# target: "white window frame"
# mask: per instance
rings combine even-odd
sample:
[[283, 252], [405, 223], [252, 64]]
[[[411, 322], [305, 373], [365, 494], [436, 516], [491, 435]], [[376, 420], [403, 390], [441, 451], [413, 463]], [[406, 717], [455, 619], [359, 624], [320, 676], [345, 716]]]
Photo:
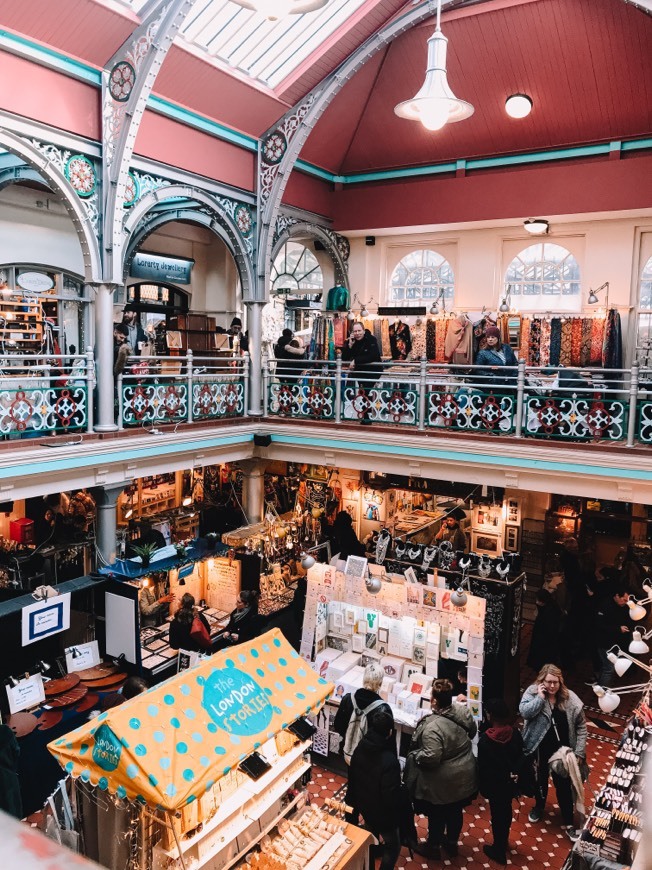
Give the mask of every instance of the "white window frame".
[[[385, 305], [389, 307], [430, 306], [438, 298], [443, 287], [445, 291], [444, 297], [446, 310], [450, 311], [454, 308], [455, 296], [455, 270], [450, 258], [434, 247], [424, 244], [405, 252], [396, 263], [388, 275], [385, 294]], [[419, 296], [414, 298], [392, 299], [393, 281], [397, 271], [408, 257], [413, 257], [420, 254], [433, 254], [441, 261], [432, 267], [423, 263], [423, 255], [421, 265], [405, 266], [406, 269], [430, 269], [436, 271], [437, 279], [432, 286], [432, 293], [426, 296], [423, 295], [424, 283], [419, 285], [421, 291]], [[453, 282], [442, 282], [441, 277], [442, 268], [448, 268]], [[405, 287], [407, 292], [407, 281]]]
[[[564, 239], [545, 239], [532, 240], [527, 244], [521, 244], [520, 249], [510, 256], [504, 268], [504, 278], [497, 306], [511, 289], [511, 307], [521, 312], [535, 314], [549, 312], [581, 315], [582, 309], [581, 263], [575, 252], [566, 244]], [[570, 257], [577, 268], [577, 278], [567, 279], [567, 283], [577, 284], [577, 291], [571, 294], [545, 294], [541, 292], [534, 294], [514, 293], [515, 286], [540, 285], [542, 292], [543, 285], [564, 282], [564, 275], [554, 276], [546, 275], [546, 266], [550, 271], [558, 265], [562, 266]], [[528, 268], [535, 270], [535, 274], [530, 276], [529, 280], [525, 278], [519, 282], [509, 273], [516, 259], [523, 263], [524, 270]], [[546, 258], [546, 245], [564, 250], [566, 254], [559, 264]], [[541, 258], [529, 264], [522, 256], [525, 252], [541, 246]]]

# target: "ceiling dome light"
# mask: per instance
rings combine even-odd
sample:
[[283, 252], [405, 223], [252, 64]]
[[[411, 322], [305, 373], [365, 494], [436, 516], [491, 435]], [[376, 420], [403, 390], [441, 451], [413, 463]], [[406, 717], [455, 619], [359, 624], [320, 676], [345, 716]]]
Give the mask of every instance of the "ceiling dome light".
[[435, 131], [442, 129], [446, 124], [464, 120], [470, 117], [474, 112], [474, 108], [469, 102], [456, 98], [447, 81], [446, 57], [448, 40], [442, 33], [440, 25], [441, 0], [437, 9], [437, 24], [435, 32], [428, 40], [428, 53], [426, 77], [422, 87], [413, 99], [401, 102], [394, 109], [396, 115], [409, 120], [419, 120], [428, 131]]
[[236, 4], [247, 9], [257, 12], [265, 16], [269, 21], [275, 21], [290, 14], [301, 14], [314, 11], [322, 8], [327, 5], [328, 0], [231, 0]]
[[533, 235], [544, 235], [549, 233], [549, 222], [544, 219], [526, 219], [523, 224], [524, 229], [529, 233]]
[[530, 113], [533, 106], [533, 102], [531, 98], [524, 94], [518, 93], [508, 97], [505, 103], [505, 108], [507, 115], [514, 119], [521, 119], [527, 117]]

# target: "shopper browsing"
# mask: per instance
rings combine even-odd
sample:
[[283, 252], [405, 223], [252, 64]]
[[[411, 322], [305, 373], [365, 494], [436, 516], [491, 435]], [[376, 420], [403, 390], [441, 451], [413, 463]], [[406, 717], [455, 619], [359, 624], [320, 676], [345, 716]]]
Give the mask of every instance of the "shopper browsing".
[[219, 642], [218, 649], [252, 640], [259, 634], [260, 618], [258, 611], [258, 593], [252, 590], [242, 590], [236, 600], [236, 608], [232, 612], [228, 623]]
[[631, 634], [632, 622], [630, 618], [628, 605], [629, 595], [625, 587], [619, 584], [613, 584], [609, 592], [598, 605], [596, 624], [596, 636], [599, 640], [597, 651], [599, 669], [596, 674], [596, 682], [605, 688], [612, 684], [615, 673], [614, 665], [607, 659], [608, 651], [612, 646], [630, 642], [628, 639]]
[[489, 802], [493, 843], [482, 846], [484, 853], [491, 859], [501, 864], [507, 864], [508, 838], [513, 818], [512, 805], [515, 794], [515, 778], [523, 752], [523, 741], [520, 733], [511, 723], [508, 707], [502, 699], [488, 699], [483, 706], [486, 725], [479, 738], [478, 745], [478, 765], [480, 792]]
[[[376, 338], [371, 333], [361, 322], [355, 322], [349, 337], [342, 349], [342, 361], [348, 364], [349, 378], [355, 380], [355, 394], [361, 394], [368, 399], [367, 392], [373, 388], [382, 370], [381, 355]], [[371, 424], [368, 410], [360, 414], [360, 422], [364, 424]]]
[[[539, 822], [543, 817], [548, 790], [549, 772], [549, 760], [562, 746], [569, 747], [576, 756], [584, 762], [586, 755], [587, 730], [583, 705], [578, 696], [566, 687], [561, 670], [555, 665], [545, 664], [534, 682], [524, 693], [520, 702], [519, 711], [524, 720], [523, 742], [526, 754], [534, 755], [537, 783], [537, 794], [535, 806], [529, 813], [530, 822]], [[564, 829], [572, 841], [578, 838], [573, 823], [573, 799], [570, 780], [559, 776], [553, 772], [552, 777], [561, 813]]]
[[415, 812], [426, 815], [428, 819], [428, 837], [426, 843], [418, 848], [419, 854], [429, 858], [440, 858], [442, 846], [450, 856], [458, 855], [458, 841], [463, 825], [463, 810], [476, 796], [478, 788], [476, 761], [472, 749], [472, 740], [478, 731], [469, 709], [452, 703], [453, 685], [448, 679], [436, 679], [433, 684], [431, 701], [432, 713], [421, 720], [417, 726], [406, 761], [404, 780], [414, 803]]
[[195, 609], [195, 597], [189, 593], [185, 593], [182, 597], [180, 606], [170, 624], [169, 641], [172, 649], [180, 649], [192, 652], [208, 651], [211, 649], [210, 628], [205, 616]]
[[393, 870], [400, 852], [401, 844], [399, 825], [401, 814], [401, 770], [393, 737], [394, 722], [392, 715], [381, 707], [370, 712], [367, 718], [367, 729], [352, 755], [349, 771], [347, 795], [347, 803], [357, 808], [364, 820], [366, 828], [381, 842], [381, 855], [380, 870]]
[[[352, 694], [348, 693], [343, 697], [335, 717], [333, 727], [343, 740], [343, 750], [345, 754], [345, 760], [349, 761], [359, 741], [366, 731], [369, 716], [373, 710], [381, 710], [393, 718], [391, 707], [381, 699], [379, 693], [385, 673], [378, 663], [372, 662], [366, 666], [363, 676], [363, 687]], [[352, 724], [357, 727], [350, 730]], [[346, 757], [347, 751], [350, 757]]]
[[516, 373], [501, 373], [501, 369], [505, 367], [518, 366], [518, 361], [512, 349], [508, 344], [502, 343], [500, 330], [494, 326], [490, 326], [485, 329], [486, 348], [479, 351], [474, 363], [479, 366], [485, 366], [485, 368], [478, 372], [478, 381], [487, 385], [491, 388], [498, 387], [510, 387], [514, 385], [516, 380]]

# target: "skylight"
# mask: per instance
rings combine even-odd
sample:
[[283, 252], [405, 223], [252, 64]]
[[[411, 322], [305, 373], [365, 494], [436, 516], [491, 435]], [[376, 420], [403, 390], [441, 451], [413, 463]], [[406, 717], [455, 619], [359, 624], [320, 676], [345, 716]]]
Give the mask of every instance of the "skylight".
[[[323, 9], [299, 15], [290, 15], [277, 21], [269, 21], [261, 14], [243, 8], [228, 0], [196, 0], [176, 40], [187, 43], [204, 51], [206, 55], [273, 89], [295, 70], [364, 4], [366, 0], [330, 0]], [[137, 14], [146, 6], [148, 0], [122, 0]]]

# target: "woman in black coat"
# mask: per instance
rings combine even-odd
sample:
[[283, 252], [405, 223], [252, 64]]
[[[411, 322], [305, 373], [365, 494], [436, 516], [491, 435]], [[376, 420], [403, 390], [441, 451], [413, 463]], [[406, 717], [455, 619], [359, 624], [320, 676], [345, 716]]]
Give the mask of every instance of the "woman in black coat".
[[231, 614], [229, 621], [219, 641], [218, 650], [226, 647], [252, 640], [260, 633], [261, 618], [258, 613], [258, 593], [252, 590], [243, 590], [238, 596], [235, 609]]
[[339, 553], [339, 558], [345, 560], [351, 555], [365, 557], [365, 546], [358, 539], [352, 527], [352, 517], [347, 511], [340, 511], [337, 516], [333, 525], [332, 530], [334, 553]]
[[486, 348], [479, 351], [475, 360], [475, 364], [486, 368], [474, 372], [473, 376], [479, 383], [487, 385], [485, 389], [504, 388], [516, 386], [517, 372], [501, 372], [501, 368], [510, 367], [518, 366], [518, 361], [512, 349], [508, 344], [502, 343], [500, 331], [497, 327], [490, 326], [485, 329]]
[[[195, 598], [189, 593], [185, 593], [181, 600], [181, 605], [170, 624], [169, 637], [170, 646], [174, 649], [181, 649], [193, 652], [209, 651], [211, 647], [210, 634], [210, 627], [205, 617], [195, 609]], [[205, 627], [209, 640], [191, 637], [192, 626], [196, 616]]]
[[354, 751], [349, 769], [347, 801], [362, 814], [366, 827], [382, 842], [382, 854], [380, 870], [393, 870], [400, 852], [401, 840], [399, 828], [401, 811], [401, 771], [392, 734], [394, 724], [392, 716], [382, 708], [370, 712], [367, 722], [367, 731]]

